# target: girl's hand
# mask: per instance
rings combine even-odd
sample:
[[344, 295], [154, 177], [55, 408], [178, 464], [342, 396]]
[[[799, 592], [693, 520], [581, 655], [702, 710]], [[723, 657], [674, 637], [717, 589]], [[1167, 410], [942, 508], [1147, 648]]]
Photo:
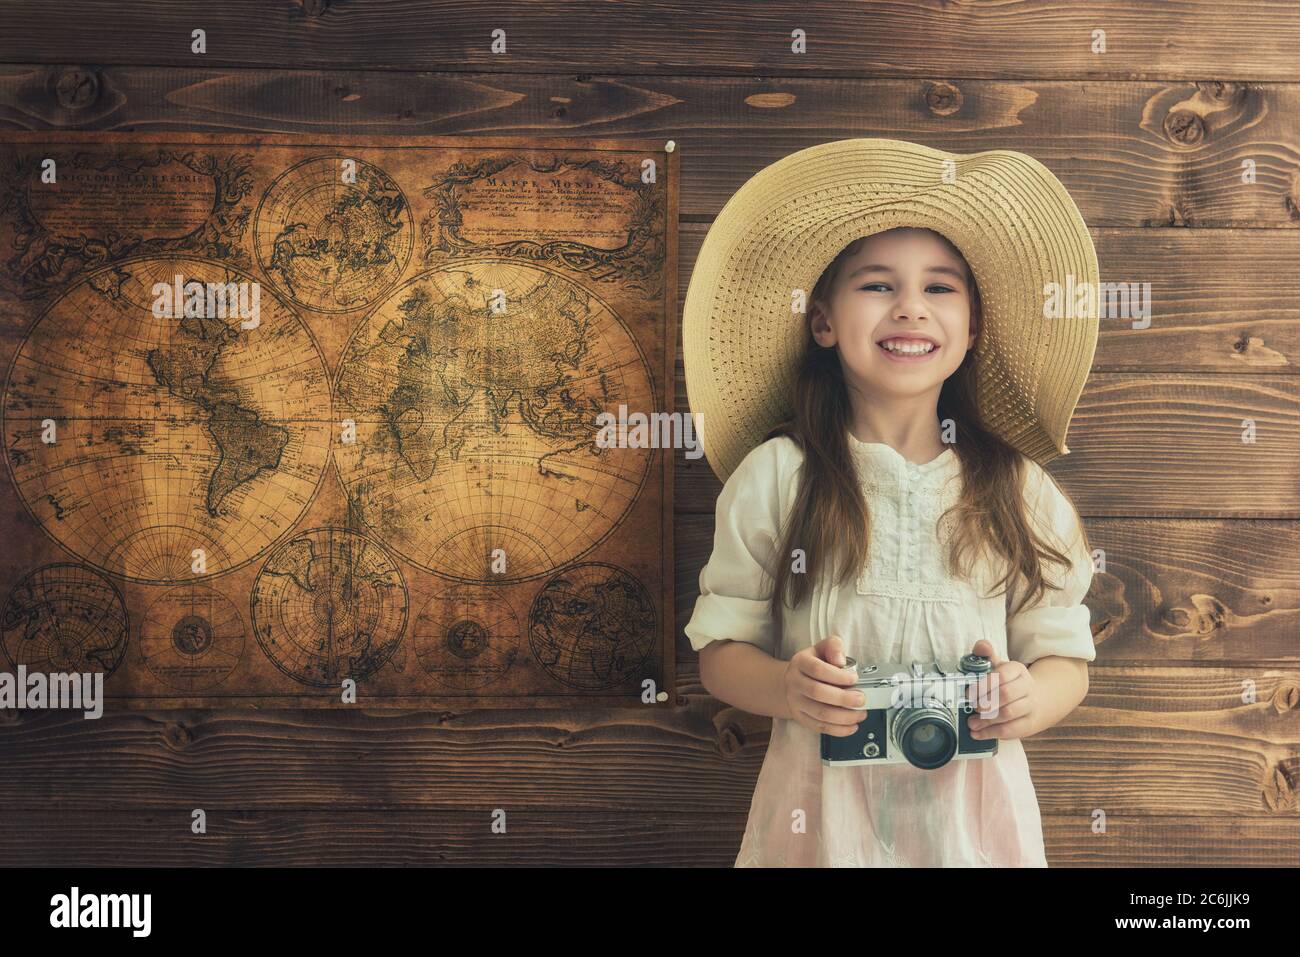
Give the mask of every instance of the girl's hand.
[[834, 635], [796, 653], [787, 663], [783, 676], [785, 699], [792, 719], [802, 726], [815, 732], [845, 737], [852, 735], [866, 715], [866, 710], [852, 710], [853, 704], [861, 705], [865, 699], [860, 691], [851, 688], [857, 678], [854, 672], [844, 668], [845, 658], [841, 638]]
[[989, 656], [993, 668], [988, 677], [987, 693], [976, 703], [985, 706], [967, 720], [972, 736], [978, 740], [996, 739], [1003, 740], [1027, 737], [1037, 732], [1036, 722], [1040, 711], [1040, 698], [1034, 677], [1023, 663], [1010, 660], [1001, 660], [990, 642], [981, 638], [972, 649], [971, 654]]

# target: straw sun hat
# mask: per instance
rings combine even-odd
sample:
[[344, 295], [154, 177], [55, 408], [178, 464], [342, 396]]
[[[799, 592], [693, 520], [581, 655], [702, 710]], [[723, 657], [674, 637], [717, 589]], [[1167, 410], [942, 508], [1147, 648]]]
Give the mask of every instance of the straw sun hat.
[[[808, 293], [836, 253], [854, 239], [900, 226], [927, 227], [947, 237], [965, 255], [981, 292], [983, 330], [975, 348], [976, 394], [987, 426], [1041, 465], [1067, 452], [1066, 431], [1092, 362], [1098, 331], [1098, 265], [1094, 247], [1082, 215], [1060, 181], [1042, 164], [1026, 154], [1004, 149], [962, 155], [894, 139], [858, 138], [825, 143], [793, 153], [759, 171], [730, 198], [707, 233], [689, 283], [683, 318], [684, 367], [689, 410], [703, 413], [702, 446], [713, 470], [723, 482], [771, 427], [791, 415], [789, 402], [805, 339], [806, 315], [792, 311], [794, 289]], [[1055, 282], [1070, 304], [1062, 317], [1045, 317], [1046, 288]], [[1086, 284], [1094, 293], [1076, 302], [1074, 292]]]

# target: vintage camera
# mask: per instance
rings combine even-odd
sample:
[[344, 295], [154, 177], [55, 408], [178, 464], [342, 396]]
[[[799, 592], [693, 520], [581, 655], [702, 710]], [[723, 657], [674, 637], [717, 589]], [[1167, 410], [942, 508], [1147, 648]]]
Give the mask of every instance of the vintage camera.
[[909, 762], [917, 768], [930, 770], [942, 767], [953, 759], [989, 757], [997, 753], [998, 739], [972, 739], [967, 722], [988, 695], [988, 678], [993, 666], [987, 657], [967, 654], [952, 668], [933, 661], [927, 668], [915, 661], [908, 664], [860, 664], [850, 657], [845, 667], [856, 670], [857, 680], [852, 687], [864, 694], [867, 714], [852, 737], [821, 735], [822, 764], [839, 766]]

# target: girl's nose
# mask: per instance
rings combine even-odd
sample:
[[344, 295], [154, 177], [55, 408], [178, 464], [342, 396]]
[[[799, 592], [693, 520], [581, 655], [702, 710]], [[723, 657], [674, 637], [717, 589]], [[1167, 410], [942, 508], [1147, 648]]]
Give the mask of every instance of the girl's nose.
[[912, 320], [920, 318], [928, 318], [926, 305], [923, 297], [919, 291], [904, 291], [900, 292], [896, 306], [896, 318], [907, 320]]

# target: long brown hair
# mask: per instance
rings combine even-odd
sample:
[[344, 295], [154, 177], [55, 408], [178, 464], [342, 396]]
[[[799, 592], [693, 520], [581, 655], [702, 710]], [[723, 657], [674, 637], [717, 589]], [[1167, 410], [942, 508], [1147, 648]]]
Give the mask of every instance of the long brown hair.
[[[763, 441], [787, 434], [802, 448], [803, 460], [799, 488], [777, 552], [779, 556], [770, 612], [779, 622], [782, 600], [794, 609], [805, 599], [826, 558], [843, 557], [834, 581], [844, 583], [867, 563], [871, 516], [858, 479], [848, 438], [852, 410], [837, 347], [820, 347], [811, 334], [812, 304], [828, 309], [831, 291], [845, 263], [868, 237], [861, 237], [848, 244], [823, 271], [809, 297], [804, 352], [793, 393], [793, 417], [771, 428]], [[937, 409], [939, 421], [953, 420], [960, 439], [953, 445], [963, 474], [960, 498], [947, 512], [956, 513], [947, 560], [949, 573], [969, 580], [972, 561], [988, 550], [1005, 561], [1006, 571], [994, 586], [1005, 594], [1016, 577], [1028, 584], [1020, 602], [1008, 617], [1039, 598], [1047, 587], [1060, 588], [1044, 579], [1043, 560], [1066, 566], [1070, 559], [1036, 534], [1028, 520], [1021, 491], [1026, 461], [1024, 455], [984, 426], [975, 397], [973, 347], [955, 372], [942, 385]], [[970, 329], [981, 333], [982, 313], [979, 291], [969, 264], [951, 241], [934, 232], [963, 262], [971, 295]], [[806, 573], [794, 574], [788, 557], [797, 549], [803, 549]], [[1080, 522], [1085, 548], [1090, 555], [1091, 546]]]

